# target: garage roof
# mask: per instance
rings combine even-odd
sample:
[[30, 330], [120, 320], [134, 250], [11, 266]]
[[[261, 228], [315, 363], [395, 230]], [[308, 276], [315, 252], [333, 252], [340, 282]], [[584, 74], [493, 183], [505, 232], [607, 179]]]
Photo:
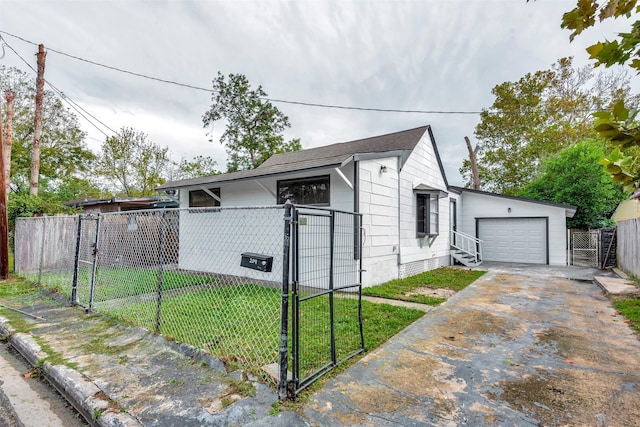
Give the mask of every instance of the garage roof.
[[448, 186], [449, 190], [459, 194], [463, 192], [467, 192], [503, 198], [537, 204], [550, 206], [565, 209], [565, 213], [566, 217], [571, 218], [575, 215], [577, 208], [576, 206], [532, 199], [505, 195], [489, 192], [454, 186]]

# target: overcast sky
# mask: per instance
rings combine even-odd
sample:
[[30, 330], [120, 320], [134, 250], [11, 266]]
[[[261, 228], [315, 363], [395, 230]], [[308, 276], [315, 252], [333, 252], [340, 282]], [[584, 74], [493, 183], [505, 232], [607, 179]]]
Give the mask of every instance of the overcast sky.
[[[314, 1], [183, 1], [1, 0], [0, 5], [0, 29], [52, 49], [133, 72], [207, 88], [218, 72], [245, 74], [254, 87], [261, 85], [270, 98], [332, 105], [388, 109], [473, 112], [492, 105], [491, 88], [503, 82], [517, 80], [526, 73], [549, 68], [559, 57], [574, 56], [576, 66], [589, 63], [584, 47], [627, 28], [623, 21], [601, 24], [569, 43], [569, 31], [560, 29], [561, 14], [573, 8], [576, 0], [526, 0]], [[135, 77], [48, 52], [45, 78], [114, 131], [129, 125], [148, 134], [153, 143], [169, 147], [174, 160], [208, 154], [217, 160], [220, 169], [226, 169], [226, 152], [218, 141], [224, 125], [220, 123], [212, 129], [203, 129], [202, 116], [212, 103], [210, 93]], [[303, 149], [357, 139], [431, 124], [450, 184], [462, 185], [458, 170], [467, 154], [463, 136], [472, 136], [480, 117], [476, 114], [430, 114], [354, 111], [275, 103], [293, 124], [284, 137], [301, 139]], [[3, 34], [6, 41], [35, 68], [36, 46]], [[97, 151], [105, 136], [83, 120], [89, 147]], [[0, 63], [33, 72], [7, 47]], [[98, 124], [107, 135], [112, 132]]]

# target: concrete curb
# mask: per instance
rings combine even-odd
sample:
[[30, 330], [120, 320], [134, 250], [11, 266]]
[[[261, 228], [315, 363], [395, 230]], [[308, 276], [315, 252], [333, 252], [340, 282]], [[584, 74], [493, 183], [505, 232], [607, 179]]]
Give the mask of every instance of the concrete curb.
[[[42, 364], [42, 374], [56, 389], [91, 425], [102, 427], [136, 427], [143, 426], [136, 419], [127, 413], [116, 412], [110, 412], [111, 399], [94, 383], [77, 371], [62, 365], [53, 365], [48, 362], [40, 362], [48, 356], [42, 350], [40, 346], [30, 334], [16, 332], [10, 325], [8, 319], [0, 316], [0, 335], [8, 337], [9, 344], [14, 347], [31, 366], [35, 367]], [[100, 417], [94, 418], [95, 413], [100, 413]]]
[[608, 296], [640, 296], [640, 288], [632, 285], [632, 281], [625, 279], [600, 276], [595, 276], [594, 281], [604, 292]]

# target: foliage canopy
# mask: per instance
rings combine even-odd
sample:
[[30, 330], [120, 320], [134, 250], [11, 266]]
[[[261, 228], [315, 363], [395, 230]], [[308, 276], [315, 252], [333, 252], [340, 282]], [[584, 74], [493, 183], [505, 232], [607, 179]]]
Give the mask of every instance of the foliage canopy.
[[[596, 137], [598, 133], [593, 129], [591, 112], [595, 109], [607, 108], [622, 99], [631, 99], [628, 76], [623, 72], [596, 72], [589, 66], [576, 68], [572, 64], [572, 58], [562, 58], [549, 69], [527, 74], [515, 82], [505, 82], [494, 87], [492, 91], [495, 97], [493, 105], [481, 112], [481, 122], [476, 126], [475, 133], [479, 146], [478, 161], [482, 189], [512, 195], [539, 174], [542, 162], [563, 149], [585, 139]], [[460, 171], [468, 176], [468, 160]]]
[[203, 116], [204, 127], [209, 127], [219, 120], [226, 120], [226, 128], [220, 139], [220, 143], [226, 146], [229, 157], [227, 166], [229, 172], [240, 170], [256, 168], [273, 154], [299, 150], [301, 146], [298, 138], [285, 142], [282, 133], [285, 129], [290, 127], [289, 119], [280, 110], [265, 99], [267, 95], [260, 85], [257, 89], [252, 89], [246, 76], [239, 74], [229, 74], [228, 79], [218, 71], [218, 76], [213, 82], [212, 104], [210, 109]]
[[[611, 151], [603, 161], [614, 180], [622, 183], [627, 190], [640, 189], [640, 132], [637, 119], [638, 109], [627, 105], [637, 105], [637, 103], [625, 103], [620, 101], [612, 108], [596, 113], [595, 131], [609, 144]], [[623, 16], [629, 18], [638, 16], [640, 9], [637, 0], [609, 0], [601, 2], [597, 0], [578, 0], [575, 8], [563, 15], [561, 27], [571, 30], [570, 40], [596, 24], [596, 18], [601, 22], [611, 18], [615, 19]], [[586, 49], [591, 59], [595, 60], [595, 66], [603, 65], [607, 67], [614, 65], [626, 65], [640, 74], [640, 20], [636, 19], [632, 24], [629, 32], [619, 33], [617, 39], [600, 41]]]
[[613, 181], [600, 163], [604, 153], [605, 146], [603, 142], [598, 140], [585, 140], [561, 151], [554, 157], [545, 162], [541, 176], [526, 185], [518, 192], [518, 196], [552, 202], [574, 205], [578, 208], [574, 218], [567, 218], [567, 224], [570, 228], [589, 229], [610, 225], [610, 217], [616, 207], [626, 196], [621, 185]]

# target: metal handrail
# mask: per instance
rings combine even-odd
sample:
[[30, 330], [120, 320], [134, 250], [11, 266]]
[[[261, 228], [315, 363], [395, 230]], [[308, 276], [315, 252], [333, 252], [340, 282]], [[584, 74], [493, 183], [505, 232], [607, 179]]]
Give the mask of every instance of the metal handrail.
[[458, 231], [451, 230], [451, 247], [464, 252], [474, 257], [474, 262], [477, 263], [482, 260], [482, 240], [468, 234]]

